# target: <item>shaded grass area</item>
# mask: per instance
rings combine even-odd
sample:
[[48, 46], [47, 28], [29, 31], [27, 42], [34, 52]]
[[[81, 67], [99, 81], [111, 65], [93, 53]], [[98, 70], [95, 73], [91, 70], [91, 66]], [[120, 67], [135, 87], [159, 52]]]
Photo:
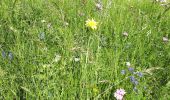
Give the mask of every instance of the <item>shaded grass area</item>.
[[[169, 41], [162, 41], [163, 37], [168, 37], [170, 34], [170, 13], [168, 9], [169, 5], [165, 6], [160, 6], [160, 3], [148, 0], [141, 1], [137, 0], [120, 0], [114, 1], [104, 0], [100, 3], [104, 6], [102, 10], [96, 9], [96, 1], [90, 0], [35, 0], [37, 1], [26, 0], [22, 1], [18, 0], [7, 1], [9, 0], [0, 0], [0, 47], [2, 55], [0, 58], [0, 98], [5, 100], [16, 99], [28, 99], [32, 100], [37, 99], [75, 100], [100, 99], [105, 100], [109, 99], [114, 100], [114, 93], [117, 88], [124, 88], [126, 91], [125, 99], [129, 100], [133, 99], [138, 100], [158, 99], [163, 100], [168, 100], [169, 96], [168, 91], [169, 91], [170, 61], [170, 45]], [[133, 76], [133, 73], [129, 72], [125, 62], [130, 62], [135, 71], [145, 73], [142, 78], [137, 77], [139, 83], [136, 87], [138, 92], [134, 91], [134, 86], [130, 81], [129, 76]], [[88, 29], [85, 25], [85, 21], [92, 18], [99, 22], [97, 29], [95, 31]], [[122, 75], [120, 70], [126, 70], [126, 74]], [[121, 34], [125, 32], [129, 33], [127, 37]], [[81, 59], [77, 62], [75, 58]]]

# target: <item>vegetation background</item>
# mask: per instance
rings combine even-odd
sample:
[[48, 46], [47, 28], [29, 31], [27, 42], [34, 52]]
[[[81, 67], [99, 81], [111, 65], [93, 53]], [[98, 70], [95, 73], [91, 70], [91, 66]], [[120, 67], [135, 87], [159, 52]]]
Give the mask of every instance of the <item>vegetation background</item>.
[[[94, 100], [115, 100], [114, 93], [117, 89], [121, 88], [126, 91], [125, 100], [170, 100], [170, 43], [168, 38], [170, 34], [170, 6], [168, 2], [159, 2], [151, 0], [77, 0], [0, 0], [0, 50], [1, 54], [0, 59], [0, 99], [3, 100]], [[97, 30], [91, 30], [85, 26], [86, 19], [93, 19], [98, 22]], [[135, 77], [137, 84], [133, 84], [131, 77]], [[139, 72], [143, 74], [139, 77]]]

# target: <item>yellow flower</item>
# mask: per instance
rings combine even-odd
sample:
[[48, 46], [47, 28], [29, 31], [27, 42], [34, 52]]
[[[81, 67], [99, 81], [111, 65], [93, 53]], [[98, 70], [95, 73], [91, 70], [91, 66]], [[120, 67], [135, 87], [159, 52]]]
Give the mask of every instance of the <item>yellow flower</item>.
[[97, 28], [97, 26], [98, 22], [97, 22], [93, 19], [89, 20], [91, 19], [89, 19], [87, 20], [85, 25], [88, 27], [89, 27], [94, 30], [98, 29]]

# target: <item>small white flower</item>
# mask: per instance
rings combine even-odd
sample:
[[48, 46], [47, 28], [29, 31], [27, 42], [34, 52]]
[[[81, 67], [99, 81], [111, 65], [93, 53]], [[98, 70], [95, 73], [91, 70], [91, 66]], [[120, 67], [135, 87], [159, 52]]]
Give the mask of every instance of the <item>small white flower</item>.
[[131, 66], [130, 62], [126, 62], [126, 66], [129, 67]]
[[96, 4], [96, 8], [99, 10], [103, 10], [103, 7], [101, 3], [99, 2], [97, 3]]
[[70, 24], [68, 22], [64, 22], [64, 26], [68, 26]]
[[163, 37], [163, 41], [166, 42], [170, 41], [169, 40], [167, 37]]
[[51, 27], [51, 23], [48, 23], [47, 26], [47, 28], [50, 28]]
[[44, 51], [48, 51], [47, 47], [45, 47], [41, 49]]
[[41, 20], [42, 23], [45, 23], [47, 21], [45, 20]]
[[58, 62], [61, 58], [61, 56], [60, 55], [56, 55], [54, 61], [54, 62]]
[[123, 34], [122, 32], [123, 36], [126, 36], [127, 38], [128, 34], [127, 32], [123, 32]]
[[79, 62], [80, 60], [80, 58], [74, 58], [75, 63], [76, 62]]

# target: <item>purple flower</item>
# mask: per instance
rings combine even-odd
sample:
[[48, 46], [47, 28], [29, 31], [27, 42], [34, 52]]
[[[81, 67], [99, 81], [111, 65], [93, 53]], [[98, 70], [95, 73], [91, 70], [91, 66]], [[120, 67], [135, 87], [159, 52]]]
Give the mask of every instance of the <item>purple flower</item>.
[[122, 70], [121, 73], [123, 75], [127, 72], [124, 70]]
[[114, 97], [118, 100], [123, 100], [123, 97], [126, 93], [124, 89], [117, 89], [115, 93], [114, 92]]
[[130, 81], [132, 81], [132, 82], [136, 80], [134, 76], [130, 76], [129, 79], [130, 77]]
[[139, 77], [143, 77], [143, 73], [142, 72], [138, 72], [137, 74]]
[[129, 77], [131, 82], [135, 85], [138, 85], [138, 81], [136, 80], [134, 76], [131, 76]]
[[134, 70], [134, 68], [130, 67], [127, 69], [131, 72], [135, 71]]

